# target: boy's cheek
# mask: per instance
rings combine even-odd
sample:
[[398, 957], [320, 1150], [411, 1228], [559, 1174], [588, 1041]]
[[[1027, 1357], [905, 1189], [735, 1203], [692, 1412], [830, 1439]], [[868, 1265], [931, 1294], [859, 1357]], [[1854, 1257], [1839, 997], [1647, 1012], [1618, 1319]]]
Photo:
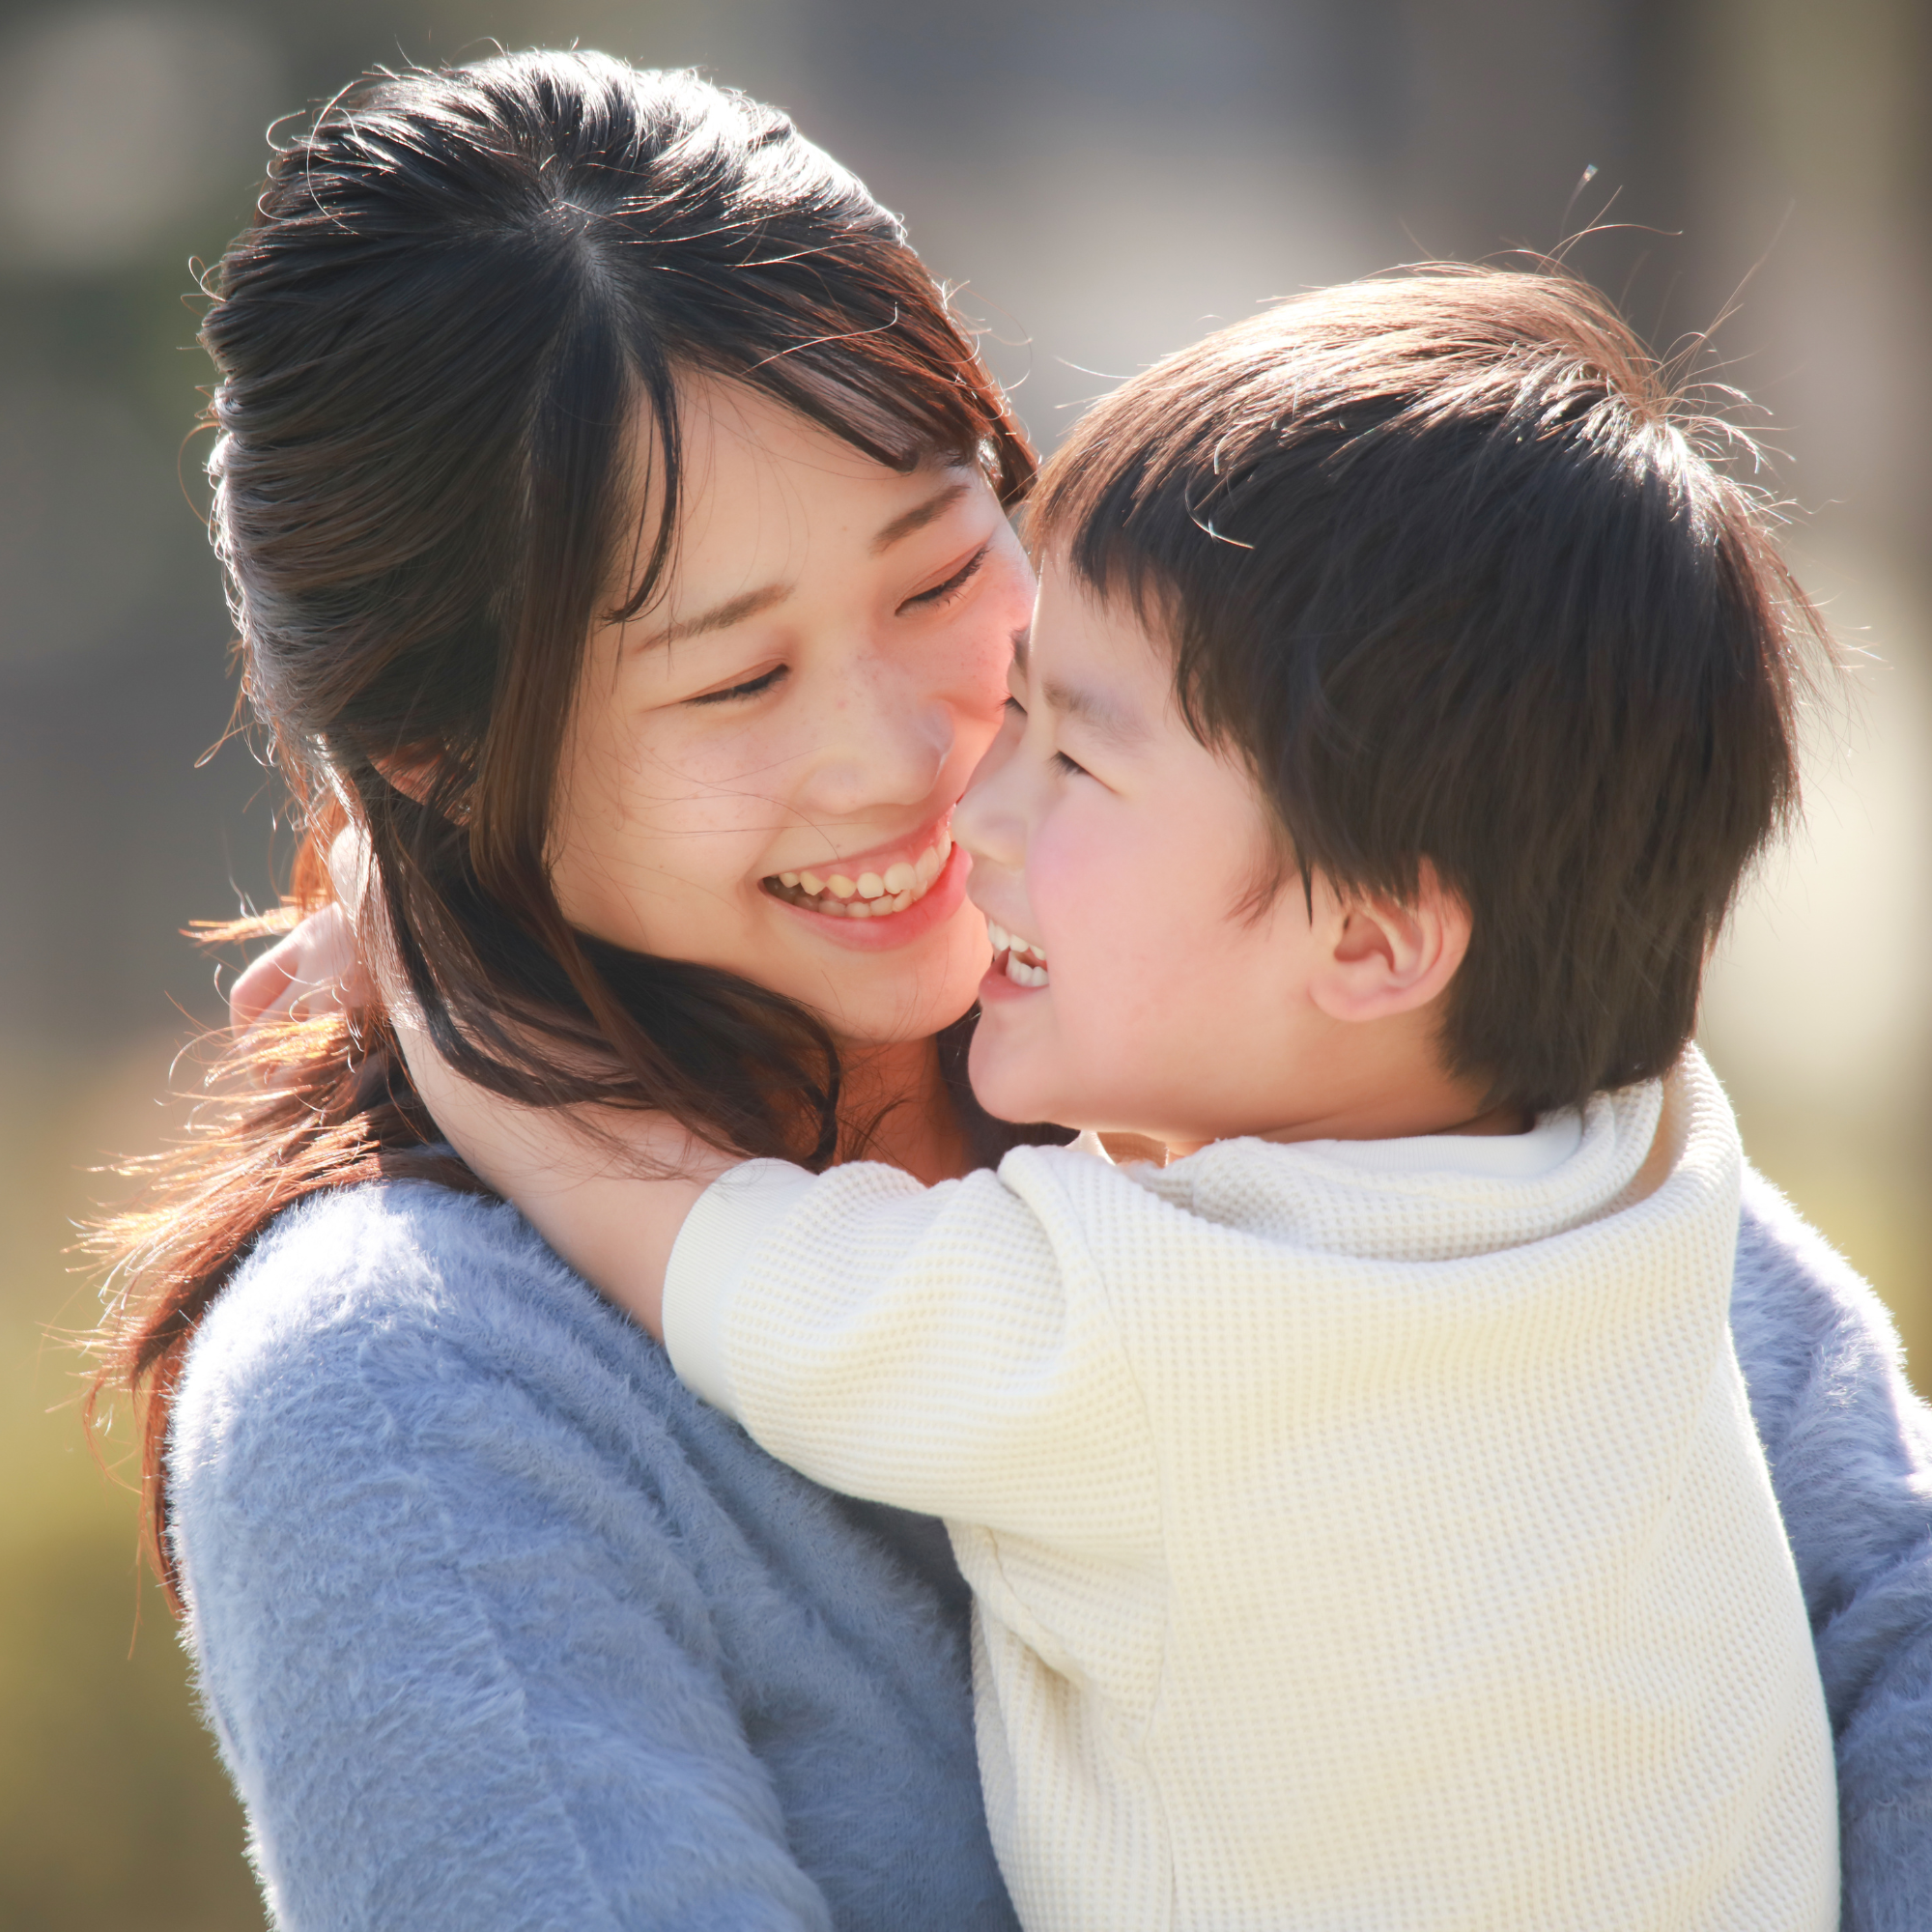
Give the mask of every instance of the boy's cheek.
[[1045, 947], [1051, 962], [1068, 949], [1104, 958], [1122, 936], [1130, 940], [1146, 922], [1145, 886], [1136, 876], [1138, 868], [1119, 865], [1119, 855], [1082, 820], [1077, 806], [1063, 802], [1050, 815], [1033, 826], [1026, 856], [1026, 900], [1039, 929], [1030, 935]]

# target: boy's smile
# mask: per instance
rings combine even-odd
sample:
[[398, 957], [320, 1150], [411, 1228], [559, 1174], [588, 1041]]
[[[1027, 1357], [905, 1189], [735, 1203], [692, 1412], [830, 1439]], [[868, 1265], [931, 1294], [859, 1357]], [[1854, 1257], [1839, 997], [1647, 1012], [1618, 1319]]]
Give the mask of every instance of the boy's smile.
[[975, 859], [969, 892], [987, 916], [996, 957], [980, 992], [985, 1010], [971, 1055], [975, 1090], [995, 1114], [1190, 1141], [1232, 1130], [1263, 1131], [1280, 1124], [1280, 1093], [1237, 1100], [1232, 1090], [1264, 1057], [1278, 1064], [1292, 1006], [1283, 971], [1308, 928], [1299, 893], [1288, 893], [1252, 923], [1236, 912], [1269, 864], [1267, 829], [1247, 773], [1203, 747], [1185, 728], [1173, 703], [1168, 653], [1122, 612], [1099, 604], [1060, 568], [1048, 566], [1031, 643], [1014, 658], [1009, 717], [954, 820]]

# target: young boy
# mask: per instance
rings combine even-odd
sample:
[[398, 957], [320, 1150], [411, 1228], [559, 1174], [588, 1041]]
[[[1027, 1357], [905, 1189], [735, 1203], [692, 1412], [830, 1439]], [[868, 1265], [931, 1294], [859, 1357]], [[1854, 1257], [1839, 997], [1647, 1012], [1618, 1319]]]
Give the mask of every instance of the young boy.
[[1694, 451], [1636, 344], [1597, 298], [1557, 276], [1470, 272], [1361, 284], [1293, 301], [1161, 362], [1098, 406], [1050, 466], [1031, 519], [1043, 584], [1008, 726], [955, 816], [996, 952], [971, 1057], [975, 1092], [994, 1114], [1151, 1137], [1171, 1164], [1115, 1167], [1092, 1135], [928, 1190], [888, 1168], [716, 1162], [677, 1180], [590, 1177], [568, 1129], [463, 1087], [412, 1040], [412, 1066], [451, 1139], [606, 1293], [661, 1322], [677, 1370], [778, 1456], [836, 1489], [946, 1516], [974, 1596], [980, 1759], [996, 1847], [1028, 1927], [1829, 1927], [1837, 1921], [1833, 1756], [1808, 1628], [1726, 1327], [1742, 1159], [1726, 1100], [1690, 1042], [1701, 969], [1743, 871], [1793, 797], [1791, 621], [1804, 611], [1750, 501]]

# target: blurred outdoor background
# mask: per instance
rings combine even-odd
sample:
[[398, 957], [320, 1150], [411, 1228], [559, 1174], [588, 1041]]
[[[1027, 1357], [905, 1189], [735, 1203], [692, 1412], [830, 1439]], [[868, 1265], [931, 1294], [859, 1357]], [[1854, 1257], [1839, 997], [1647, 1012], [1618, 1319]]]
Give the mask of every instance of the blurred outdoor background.
[[58, 3], [0, 7], [0, 1922], [19, 1932], [259, 1926], [237, 1811], [192, 1713], [170, 1620], [134, 1565], [135, 1507], [89, 1459], [74, 1407], [78, 1358], [59, 1337], [94, 1320], [95, 1285], [70, 1271], [73, 1222], [112, 1186], [90, 1166], [157, 1143], [172, 1053], [219, 1010], [211, 976], [177, 928], [273, 897], [273, 788], [240, 742], [202, 763], [229, 716], [228, 628], [201, 527], [193, 273], [246, 217], [271, 120], [317, 101], [365, 67], [576, 41], [654, 65], [696, 64], [781, 105], [908, 217], [914, 242], [990, 330], [991, 356], [1045, 446], [1114, 379], [1268, 298], [1429, 254], [1479, 257], [1608, 220], [1574, 257], [1667, 350], [1731, 305], [1706, 371], [1753, 394], [1779, 487], [1804, 506], [1789, 545], [1856, 669], [1813, 720], [1808, 829], [1760, 880], [1711, 990], [1705, 1040], [1739, 1103], [1753, 1156], [1880, 1288], [1932, 1382], [1931, 1081], [1932, 584], [1923, 519], [1932, 457], [1929, 343], [1932, 13], [1915, 0], [590, 0]]

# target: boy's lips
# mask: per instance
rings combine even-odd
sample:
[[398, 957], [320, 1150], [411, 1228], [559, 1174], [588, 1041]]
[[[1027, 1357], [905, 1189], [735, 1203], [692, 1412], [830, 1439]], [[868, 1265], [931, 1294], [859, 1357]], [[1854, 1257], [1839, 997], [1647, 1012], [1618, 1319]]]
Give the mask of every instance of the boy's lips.
[[1051, 985], [1047, 955], [1042, 946], [1005, 926], [982, 906], [979, 907], [986, 921], [993, 959], [980, 984], [980, 1001], [998, 1004], [1040, 990]]
[[1010, 952], [997, 954], [980, 981], [979, 992], [982, 1006], [997, 1007], [1014, 1001], [1026, 1001], [1050, 988], [1050, 980], [1044, 969], [1037, 969], [1041, 975], [1038, 980], [1013, 978], [1013, 967], [1018, 963], [1025, 972], [1024, 962], [1015, 962]]

